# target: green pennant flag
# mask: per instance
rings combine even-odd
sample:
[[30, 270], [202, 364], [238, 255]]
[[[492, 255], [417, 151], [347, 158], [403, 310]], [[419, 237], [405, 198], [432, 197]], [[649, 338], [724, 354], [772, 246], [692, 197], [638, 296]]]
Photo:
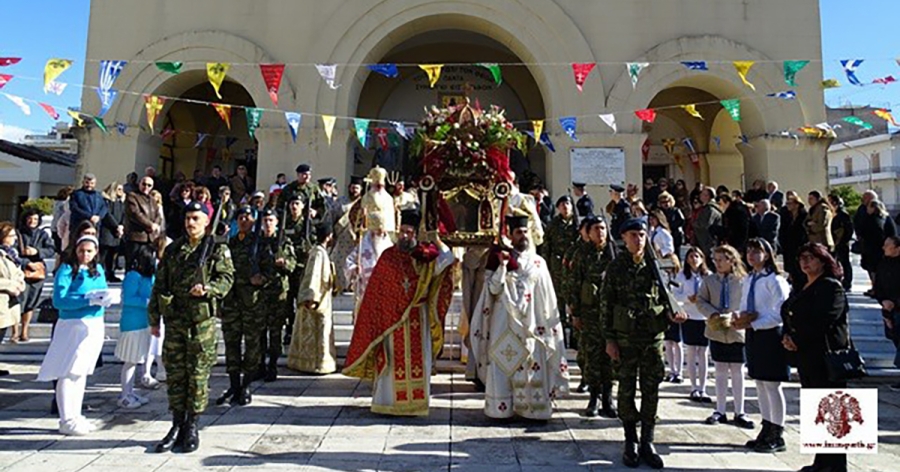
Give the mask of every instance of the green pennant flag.
[[389, 147], [393, 148], [397, 148], [401, 147], [401, 139], [400, 135], [393, 133], [388, 133], [387, 138], [389, 143]]
[[354, 118], [354, 125], [357, 137], [361, 144], [364, 149], [367, 145], [368, 130], [370, 119]]
[[159, 70], [173, 74], [179, 74], [183, 65], [183, 62], [156, 62], [155, 65]]
[[487, 68], [492, 74], [495, 81], [498, 86], [502, 84], [502, 76], [500, 66], [496, 63], [479, 63], [478, 65], [482, 67]]
[[245, 109], [246, 114], [247, 124], [248, 130], [250, 137], [255, 139], [255, 130], [259, 127], [262, 114], [263, 114], [263, 110], [259, 108], [249, 107]]
[[102, 118], [97, 116], [91, 116], [92, 119], [100, 130], [105, 134], [109, 134], [109, 131]]
[[741, 118], [740, 103], [740, 99], [731, 99], [729, 100], [722, 100], [721, 103], [723, 107], [727, 110], [732, 119], [736, 122], [740, 122]]
[[783, 65], [784, 67], [784, 75], [786, 83], [791, 86], [796, 86], [795, 80], [796, 74], [811, 62], [807, 60], [801, 60], [799, 61], [785, 61]]
[[865, 129], [870, 130], [874, 128], [872, 124], [866, 122], [859, 118], [855, 116], [849, 116], [844, 118], [843, 117], [843, 121], [856, 125]]

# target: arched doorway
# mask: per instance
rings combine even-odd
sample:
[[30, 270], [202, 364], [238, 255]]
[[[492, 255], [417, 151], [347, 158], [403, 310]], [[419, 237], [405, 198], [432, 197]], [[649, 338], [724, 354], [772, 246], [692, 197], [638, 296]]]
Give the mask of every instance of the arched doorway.
[[[506, 116], [524, 131], [531, 129], [530, 121], [545, 118], [543, 97], [537, 83], [526, 66], [501, 67], [502, 81], [498, 84], [489, 69], [480, 66], [459, 64], [498, 63], [518, 63], [523, 62], [508, 48], [496, 40], [476, 32], [457, 29], [442, 29], [416, 35], [394, 46], [377, 62], [407, 64], [444, 63], [440, 79], [434, 87], [430, 87], [425, 73], [418, 68], [401, 67], [399, 78], [388, 78], [376, 73], [369, 74], [361, 90], [355, 115], [366, 118], [392, 120], [413, 123], [418, 122], [424, 114], [423, 108], [452, 105], [462, 102], [468, 96], [471, 102], [485, 108], [496, 105], [506, 110]], [[357, 140], [350, 143], [351, 172], [360, 176], [375, 164], [408, 176], [417, 175], [416, 164], [408, 153], [405, 141], [386, 122], [370, 127], [370, 138], [365, 149]], [[525, 154], [516, 151], [511, 154], [511, 165], [523, 190], [537, 183], [546, 183], [548, 178], [547, 154], [543, 146], [535, 146]], [[378, 128], [386, 127], [388, 146], [382, 146], [382, 140], [377, 138]]]

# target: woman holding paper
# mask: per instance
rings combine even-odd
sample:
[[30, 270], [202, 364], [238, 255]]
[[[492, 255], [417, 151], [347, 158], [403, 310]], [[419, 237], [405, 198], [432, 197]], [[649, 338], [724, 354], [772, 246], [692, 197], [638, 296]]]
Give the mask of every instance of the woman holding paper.
[[81, 413], [87, 376], [93, 373], [96, 362], [102, 349], [104, 338], [104, 308], [113, 299], [107, 295], [107, 284], [103, 268], [97, 263], [99, 243], [95, 236], [83, 236], [76, 240], [73, 252], [67, 255], [58, 269], [54, 281], [53, 304], [59, 311], [59, 318], [49, 347], [38, 375], [38, 381], [58, 380], [56, 387], [56, 396], [60, 419], [60, 433], [67, 435], [83, 436], [97, 429]]

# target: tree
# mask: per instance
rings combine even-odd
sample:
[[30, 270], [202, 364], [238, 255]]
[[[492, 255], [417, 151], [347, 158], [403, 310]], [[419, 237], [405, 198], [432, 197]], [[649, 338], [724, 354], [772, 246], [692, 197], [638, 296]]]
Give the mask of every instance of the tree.
[[855, 188], [849, 185], [840, 185], [832, 188], [830, 193], [839, 196], [843, 199], [845, 206], [849, 211], [853, 211], [858, 208], [862, 201], [862, 196]]

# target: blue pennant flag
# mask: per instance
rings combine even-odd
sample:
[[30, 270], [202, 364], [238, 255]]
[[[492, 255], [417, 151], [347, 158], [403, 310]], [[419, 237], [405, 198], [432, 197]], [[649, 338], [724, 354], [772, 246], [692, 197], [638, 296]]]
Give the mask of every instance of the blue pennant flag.
[[714, 136], [713, 139], [715, 143], [716, 147], [716, 150], [719, 151], [721, 150], [721, 138], [718, 136]]
[[294, 143], [296, 143], [297, 134], [302, 121], [302, 117], [299, 113], [293, 112], [285, 112], [285, 117]]
[[375, 64], [367, 66], [371, 71], [378, 73], [386, 77], [391, 78], [396, 78], [400, 75], [396, 64], [390, 63], [385, 64]]
[[576, 135], [577, 125], [577, 118], [573, 116], [563, 117], [559, 119], [560, 124], [565, 132], [574, 142], [579, 142], [579, 141]]
[[234, 137], [227, 137], [226, 140], [226, 149], [230, 149], [230, 147], [234, 145], [238, 140], [238, 138]]
[[101, 107], [98, 115], [102, 117], [108, 110], [111, 106], [117, 95], [117, 91], [112, 89], [114, 83], [121, 73], [127, 63], [126, 61], [116, 60], [104, 60], [100, 62], [99, 75], [99, 85], [97, 92], [101, 102]]
[[860, 86], [862, 85], [860, 81], [855, 74], [857, 68], [865, 61], [862, 59], [855, 59], [853, 60], [841, 60], [840, 62], [845, 72], [849, 82], [854, 85]]
[[680, 62], [689, 70], [698, 71], [709, 71], [708, 66], [706, 61], [684, 61]]
[[784, 91], [776, 93], [768, 94], [767, 93], [767, 97], [777, 98], [787, 100], [792, 100], [796, 99], [797, 94], [793, 91]]
[[747, 135], [743, 134], [739, 136], [740, 142], [741, 143], [745, 145], [750, 146], [752, 147], [749, 142], [749, 138]]
[[[542, 133], [539, 142], [546, 147], [552, 152], [556, 152], [555, 147], [549, 137], [547, 133]], [[534, 131], [524, 131], [525, 134], [534, 139]]]
[[196, 141], [193, 147], [197, 148], [201, 145], [208, 135], [207, 133], [199, 133]]
[[115, 124], [116, 128], [120, 135], [125, 136], [126, 134], [127, 129], [127, 125], [124, 123], [120, 122], [116, 122]]
[[695, 154], [697, 153], [696, 148], [693, 141], [691, 137], [687, 137], [682, 140], [682, 142], [685, 146], [690, 152], [690, 153]]

